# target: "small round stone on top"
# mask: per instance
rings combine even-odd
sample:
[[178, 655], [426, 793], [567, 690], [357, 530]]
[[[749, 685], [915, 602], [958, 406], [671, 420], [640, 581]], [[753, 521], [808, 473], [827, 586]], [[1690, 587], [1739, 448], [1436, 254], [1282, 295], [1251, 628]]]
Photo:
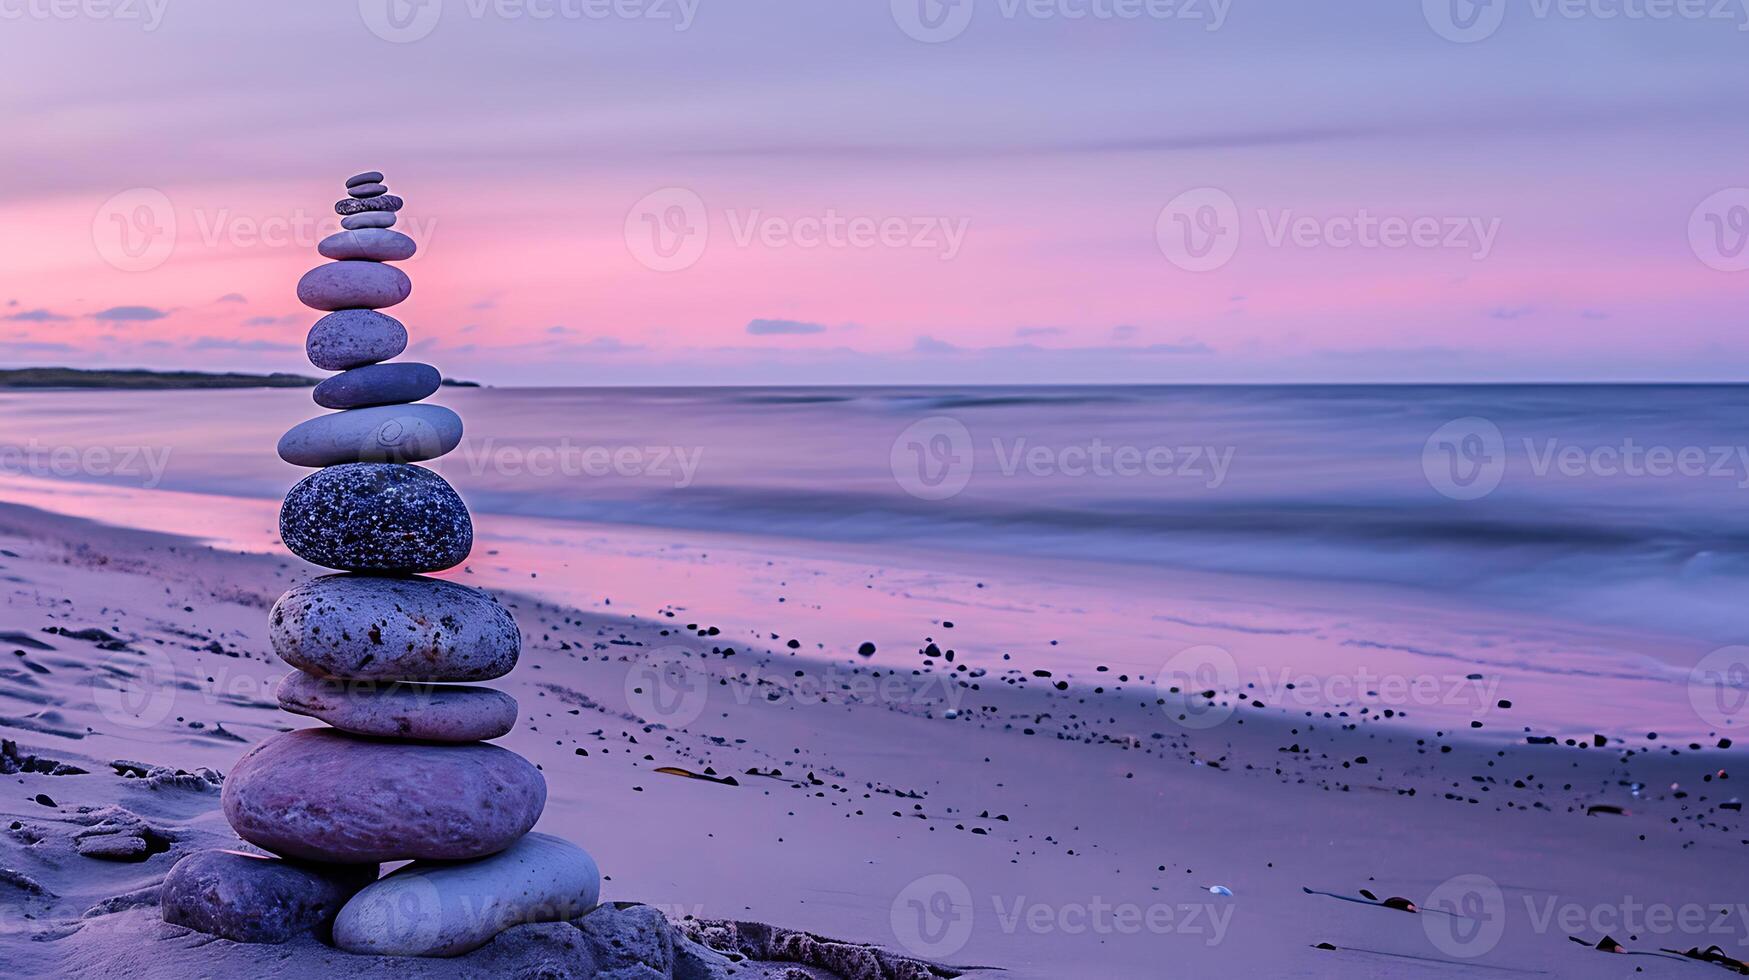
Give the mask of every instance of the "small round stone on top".
[[384, 182], [385, 175], [379, 171], [368, 171], [353, 176], [347, 179], [345, 186], [349, 189], [360, 185]]

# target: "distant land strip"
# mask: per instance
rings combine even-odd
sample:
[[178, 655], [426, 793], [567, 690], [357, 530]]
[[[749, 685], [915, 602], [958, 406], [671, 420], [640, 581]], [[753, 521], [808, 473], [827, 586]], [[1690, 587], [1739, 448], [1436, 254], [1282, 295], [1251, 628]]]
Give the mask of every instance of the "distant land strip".
[[[0, 369], [0, 388], [70, 388], [149, 389], [252, 388], [289, 388], [314, 387], [321, 379], [290, 373], [252, 374], [248, 373], [216, 373], [188, 371], [82, 369], [62, 367]], [[449, 387], [478, 387], [478, 383], [444, 378], [442, 384]]]

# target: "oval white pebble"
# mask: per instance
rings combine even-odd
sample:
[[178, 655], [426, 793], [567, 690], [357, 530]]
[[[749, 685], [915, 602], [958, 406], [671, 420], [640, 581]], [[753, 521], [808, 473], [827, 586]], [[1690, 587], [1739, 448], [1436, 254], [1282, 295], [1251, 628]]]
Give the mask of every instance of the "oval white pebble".
[[592, 856], [574, 844], [552, 835], [530, 833], [506, 850], [488, 857], [466, 862], [415, 862], [364, 888], [341, 909], [333, 927], [334, 942], [340, 949], [357, 954], [412, 956], [456, 956], [476, 949], [507, 928], [525, 923], [565, 921], [583, 916], [599, 902], [600, 872]]

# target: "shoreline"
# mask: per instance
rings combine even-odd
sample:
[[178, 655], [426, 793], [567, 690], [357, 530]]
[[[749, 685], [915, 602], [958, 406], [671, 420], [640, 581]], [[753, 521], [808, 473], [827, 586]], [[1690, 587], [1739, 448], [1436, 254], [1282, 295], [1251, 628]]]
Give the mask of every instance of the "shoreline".
[[[1209, 728], [1182, 727], [1161, 710], [1153, 691], [1056, 689], [1056, 679], [986, 673], [897, 650], [855, 666], [741, 644], [731, 657], [700, 611], [625, 617], [499, 592], [525, 630], [524, 663], [506, 686], [525, 706], [519, 727], [501, 741], [542, 766], [551, 791], [542, 831], [584, 827], [605, 873], [603, 900], [641, 900], [676, 915], [756, 919], [950, 962], [992, 964], [1013, 977], [1155, 976], [1163, 954], [1190, 975], [1328, 970], [1377, 977], [1449, 973], [1451, 967], [1570, 974], [1611, 966], [1535, 913], [1548, 901], [1590, 909], [1585, 928], [1634, 903], [1726, 910], [1698, 933], [1649, 933], [1626, 945], [1749, 947], [1749, 924], [1732, 908], [1749, 842], [1728, 776], [1746, 769], [1743, 749], [1612, 742], [1602, 749], [1430, 736], [1369, 716], [1297, 717], [1243, 707]], [[87, 769], [86, 775], [20, 774], [0, 813], [22, 823], [119, 802], [166, 824], [223, 834], [215, 794], [133, 788], [108, 765], [117, 758], [185, 770], [225, 769], [252, 743], [287, 726], [269, 694], [285, 667], [267, 650], [260, 611], [307, 569], [295, 560], [231, 553], [155, 532], [131, 531], [8, 505], [0, 509], [0, 574], [10, 576], [0, 632], [43, 638], [56, 649], [10, 656], [0, 693], [0, 729], [25, 752]], [[1403, 895], [1424, 906], [1479, 875], [1503, 901], [1505, 931], [1487, 951], [1439, 945], [1432, 918], [1310, 893]], [[110, 868], [73, 855], [44, 867], [14, 835], [0, 850], [0, 865], [36, 877], [72, 916], [115, 896]], [[105, 668], [144, 659], [162, 671], [129, 690], [111, 689]], [[99, 628], [132, 646], [131, 654], [40, 630]], [[1632, 957], [1650, 976], [1689, 975], [1687, 961]], [[127, 868], [130, 885], [167, 871], [160, 855]], [[662, 767], [735, 780], [735, 785], [656, 772]], [[776, 605], [769, 632], [786, 635]]]

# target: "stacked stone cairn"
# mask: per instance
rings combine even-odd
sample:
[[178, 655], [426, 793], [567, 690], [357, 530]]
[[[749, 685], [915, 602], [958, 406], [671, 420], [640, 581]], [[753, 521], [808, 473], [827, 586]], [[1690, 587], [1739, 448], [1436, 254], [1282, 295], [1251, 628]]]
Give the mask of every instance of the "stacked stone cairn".
[[[403, 204], [372, 171], [347, 180], [348, 198], [336, 204], [343, 230], [322, 240], [318, 252], [331, 261], [307, 273], [297, 287], [300, 301], [326, 313], [309, 332], [306, 351], [317, 368], [338, 372], [315, 387], [314, 401], [336, 411], [299, 424], [281, 438], [278, 454], [289, 463], [317, 469], [288, 492], [279, 517], [282, 541], [302, 559], [343, 572], [316, 578], [287, 591], [270, 611], [270, 643], [294, 670], [277, 685], [279, 706], [328, 724], [272, 736], [242, 757], [224, 782], [223, 813], [238, 836], [277, 857], [218, 850], [193, 853], [175, 864], [160, 895], [165, 920], [238, 941], [278, 942], [311, 932], [352, 953], [443, 957], [468, 952], [514, 924], [577, 918], [598, 902], [600, 873], [587, 852], [560, 838], [530, 832], [546, 805], [546, 783], [534, 764], [488, 741], [511, 731], [519, 705], [503, 691], [462, 684], [502, 677], [518, 662], [521, 636], [513, 617], [486, 592], [420, 574], [457, 567], [471, 551], [471, 516], [455, 490], [438, 474], [413, 464], [443, 456], [459, 444], [463, 424], [452, 410], [420, 402], [440, 388], [440, 374], [429, 364], [391, 361], [409, 342], [404, 325], [380, 311], [409, 297], [410, 278], [391, 263], [414, 256], [416, 243], [393, 228]], [[381, 862], [413, 861], [379, 880]]]

